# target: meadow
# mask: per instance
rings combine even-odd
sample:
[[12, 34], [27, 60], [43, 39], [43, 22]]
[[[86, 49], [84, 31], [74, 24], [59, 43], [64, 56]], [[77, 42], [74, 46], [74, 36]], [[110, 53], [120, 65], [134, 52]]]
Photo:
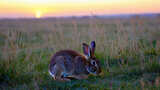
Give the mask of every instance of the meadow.
[[[96, 89], [111, 89], [115, 90], [120, 89], [133, 90], [137, 89], [142, 90], [149, 89], [160, 89], [160, 17], [147, 17], [135, 16], [128, 18], [99, 18], [92, 16], [94, 17], [82, 18], [59, 18], [25, 19], [0, 19], [0, 89], [3, 90], [9, 89], [24, 90], [40, 90], [73, 89], [81, 90]], [[48, 72], [48, 65], [53, 54], [59, 50], [66, 49], [71, 49], [82, 53], [82, 42], [88, 43], [93, 40], [97, 41], [96, 42], [96, 57], [100, 60], [102, 68], [103, 73], [99, 76], [94, 76], [90, 75], [88, 79], [82, 80], [73, 80], [70, 82], [60, 82], [54, 81], [51, 77]]]

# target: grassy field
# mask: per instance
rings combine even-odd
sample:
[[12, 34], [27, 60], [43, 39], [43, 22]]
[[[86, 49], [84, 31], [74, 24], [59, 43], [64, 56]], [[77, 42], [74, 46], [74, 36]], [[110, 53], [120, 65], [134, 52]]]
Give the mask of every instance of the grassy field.
[[[151, 17], [153, 18], [136, 16], [137, 17], [125, 18], [111, 18], [105, 19], [93, 17], [87, 18], [59, 18], [37, 19], [1, 19], [0, 22], [0, 89], [4, 90], [8, 89], [29, 90], [38, 89], [42, 90], [59, 89], [75, 89], [79, 90], [84, 89], [111, 89], [115, 90], [120, 89], [127, 89], [125, 90], [133, 89], [133, 90], [137, 89], [141, 90], [150, 89], [160, 89], [160, 17]], [[100, 60], [102, 67], [103, 72], [101, 76], [94, 76], [90, 75], [88, 79], [84, 80], [73, 80], [70, 82], [60, 82], [54, 81], [51, 77], [48, 72], [48, 65], [52, 56], [56, 51], [64, 49], [70, 49], [82, 52], [82, 42], [88, 43], [93, 40], [95, 40], [97, 45], [96, 50], [96, 56]]]

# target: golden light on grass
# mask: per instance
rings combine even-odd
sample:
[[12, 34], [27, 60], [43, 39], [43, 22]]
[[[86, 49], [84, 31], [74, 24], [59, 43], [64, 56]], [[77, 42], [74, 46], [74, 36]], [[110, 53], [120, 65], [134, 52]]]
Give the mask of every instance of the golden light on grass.
[[35, 14], [36, 19], [37, 18], [40, 18], [42, 16], [42, 12], [39, 10], [37, 10]]

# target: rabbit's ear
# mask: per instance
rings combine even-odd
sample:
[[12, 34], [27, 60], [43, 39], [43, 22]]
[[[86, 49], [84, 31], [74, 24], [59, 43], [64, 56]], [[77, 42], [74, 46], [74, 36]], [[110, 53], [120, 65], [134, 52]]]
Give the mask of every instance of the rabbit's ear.
[[91, 56], [94, 56], [96, 44], [95, 41], [92, 41], [90, 44], [91, 52]]
[[87, 58], [89, 58], [91, 54], [91, 51], [89, 45], [88, 45], [85, 43], [83, 43], [83, 52], [86, 57], [87, 55]]

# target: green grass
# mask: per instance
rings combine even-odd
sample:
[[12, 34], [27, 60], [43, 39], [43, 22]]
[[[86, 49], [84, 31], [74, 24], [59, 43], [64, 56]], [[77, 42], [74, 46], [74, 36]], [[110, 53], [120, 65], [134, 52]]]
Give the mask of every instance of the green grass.
[[[135, 90], [136, 89], [159, 89], [160, 77], [160, 31], [158, 17], [153, 18], [137, 17], [126, 19], [102, 19], [98, 18], [86, 19], [61, 19], [63, 18], [55, 19], [15, 19], [11, 20], [7, 19], [0, 20], [0, 85], [0, 89], [20, 89], [18, 90], [39, 89], [49, 90], [52, 89], [78, 89], [76, 90], [98, 89], [102, 90], [107, 89], [114, 89], [112, 90], [122, 89], [126, 90], [131, 89]], [[82, 80], [76, 80], [74, 79], [70, 82], [62, 82], [54, 81], [51, 77], [48, 72], [48, 66], [51, 58], [54, 53], [59, 50], [66, 49], [71, 49], [82, 53], [82, 42], [88, 43], [93, 40], [97, 41], [96, 42], [96, 57], [100, 60], [103, 73], [99, 76], [94, 76], [90, 75], [88, 79]]]

